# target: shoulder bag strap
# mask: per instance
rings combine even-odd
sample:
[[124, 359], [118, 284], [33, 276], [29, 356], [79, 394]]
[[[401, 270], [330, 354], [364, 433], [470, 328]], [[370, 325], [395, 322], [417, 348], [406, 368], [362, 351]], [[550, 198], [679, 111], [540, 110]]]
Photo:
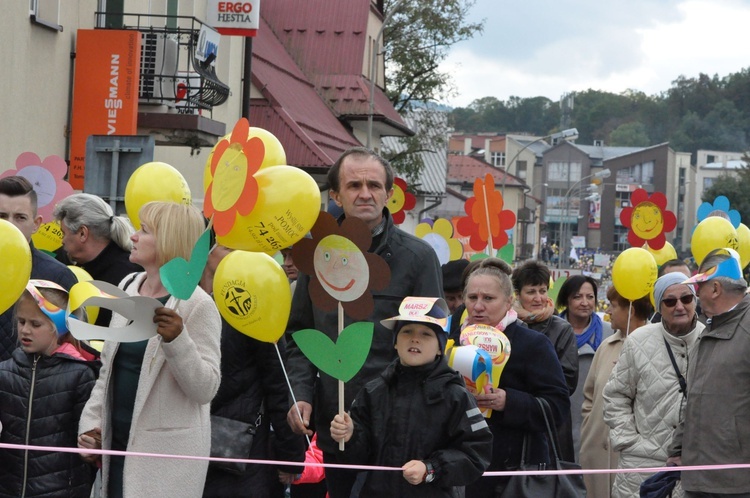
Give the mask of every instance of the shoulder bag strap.
[[554, 464], [555, 468], [559, 468], [560, 455], [558, 450], [559, 446], [559, 442], [556, 427], [550, 420], [552, 417], [551, 410], [548, 403], [544, 398], [538, 397], [535, 398], [541, 409], [547, 430], [548, 441], [552, 447], [552, 453], [555, 459]]
[[674, 369], [677, 376], [680, 387], [680, 391], [683, 395], [683, 397], [686, 397], [686, 389], [687, 391], [686, 381], [684, 377], [680, 371], [673, 353], [671, 347], [664, 336], [663, 338], [664, 342], [670, 359]]

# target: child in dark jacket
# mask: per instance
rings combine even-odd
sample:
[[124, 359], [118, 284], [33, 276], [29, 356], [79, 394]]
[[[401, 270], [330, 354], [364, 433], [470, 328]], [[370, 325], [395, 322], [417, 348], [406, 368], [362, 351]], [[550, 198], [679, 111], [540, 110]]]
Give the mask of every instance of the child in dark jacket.
[[399, 356], [379, 377], [366, 385], [355, 398], [349, 414], [337, 414], [331, 424], [331, 434], [334, 440], [347, 442], [341, 457], [352, 463], [401, 467], [401, 475], [392, 471], [369, 471], [361, 496], [421, 497], [463, 497], [463, 487], [477, 480], [489, 465], [492, 448], [492, 435], [472, 396], [466, 390], [461, 376], [448, 366], [443, 356], [448, 330], [448, 309], [444, 300], [439, 298], [406, 297], [400, 306], [399, 315], [381, 322], [384, 326], [395, 329], [395, 348]]
[[[85, 360], [77, 343], [69, 334], [66, 323], [67, 292], [57, 284], [42, 280], [31, 280], [15, 305], [15, 317], [20, 345], [13, 353], [10, 359], [0, 363], [0, 422], [2, 429], [0, 440], [4, 443], [76, 448], [77, 443], [79, 417], [95, 383], [96, 365]], [[78, 454], [40, 451], [0, 449], [0, 496], [89, 497], [93, 475], [91, 466], [82, 461]]]

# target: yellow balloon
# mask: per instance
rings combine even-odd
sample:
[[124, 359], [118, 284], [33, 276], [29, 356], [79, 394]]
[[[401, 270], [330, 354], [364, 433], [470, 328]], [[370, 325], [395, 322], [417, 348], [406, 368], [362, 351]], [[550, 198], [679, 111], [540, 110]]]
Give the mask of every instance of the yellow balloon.
[[191, 192], [185, 179], [177, 169], [166, 163], [160, 162], [149, 162], [138, 167], [127, 182], [125, 193], [125, 205], [127, 213], [134, 227], [140, 230], [140, 222], [138, 214], [142, 206], [151, 201], [169, 201], [188, 205], [192, 204]]
[[740, 256], [742, 268], [745, 268], [750, 262], [750, 228], [742, 222], [736, 230], [738, 238], [738, 252]]
[[42, 224], [36, 232], [31, 236], [33, 244], [36, 248], [47, 252], [53, 253], [62, 246], [62, 242], [63, 234], [59, 222], [55, 221], [52, 221], [47, 223]]
[[2, 263], [3, 270], [0, 274], [0, 287], [2, 291], [0, 295], [0, 313], [7, 311], [18, 299], [22, 294], [30, 278], [31, 270], [31, 253], [29, 244], [22, 232], [8, 221], [0, 219], [0, 259]]
[[284, 334], [291, 309], [291, 289], [285, 273], [278, 263], [269, 255], [257, 252], [233, 251], [220, 262], [215, 272], [213, 284], [213, 295], [220, 313], [229, 324], [241, 333], [263, 342], [274, 343]]
[[[286, 165], [287, 161], [284, 149], [280, 141], [270, 132], [264, 129], [255, 127], [249, 127], [248, 140], [255, 137], [260, 138], [265, 147], [264, 158], [259, 169], [281, 165]], [[203, 187], [205, 193], [211, 181], [210, 167], [216, 145], [209, 154], [204, 168]], [[220, 139], [217, 144], [223, 140], [229, 140], [231, 136], [231, 132]]]
[[642, 248], [629, 248], [621, 253], [617, 258], [614, 263], [612, 271], [612, 281], [618, 293], [624, 298], [631, 301], [636, 300], [649, 294], [657, 278], [658, 268], [655, 260], [651, 253]]
[[255, 174], [259, 189], [258, 199], [254, 208], [247, 216], [237, 216], [233, 228], [227, 235], [217, 237], [217, 242], [229, 248], [273, 254], [283, 248], [288, 247], [303, 238], [315, 223], [320, 211], [320, 191], [315, 181], [310, 175], [298, 168], [291, 166], [277, 166], [262, 170]]
[[696, 264], [700, 265], [707, 254], [714, 249], [725, 248], [739, 249], [738, 238], [738, 234], [731, 222], [726, 219], [716, 216], [711, 216], [706, 218], [697, 225], [692, 235], [691, 242], [691, 248]]
[[675, 248], [669, 242], [665, 242], [665, 244], [662, 248], [658, 250], [654, 249], [647, 245], [646, 248], [649, 253], [653, 256], [658, 266], [661, 266], [668, 261], [673, 259], [677, 259], [677, 254]]
[[[84, 269], [78, 266], [72, 265], [68, 265], [68, 267], [76, 277], [78, 282], [83, 282], [92, 281], [93, 277]], [[99, 313], [99, 307], [95, 306], [88, 306], [84, 309], [86, 310], [87, 322], [91, 324], [95, 323]]]

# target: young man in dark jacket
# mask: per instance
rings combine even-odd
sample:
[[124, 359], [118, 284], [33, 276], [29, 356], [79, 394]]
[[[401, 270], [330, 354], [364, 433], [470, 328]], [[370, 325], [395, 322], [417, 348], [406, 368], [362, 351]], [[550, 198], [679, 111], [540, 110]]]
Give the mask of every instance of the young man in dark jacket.
[[402, 303], [399, 316], [380, 322], [386, 327], [395, 325], [397, 358], [379, 377], [367, 384], [354, 400], [350, 414], [336, 415], [331, 424], [331, 435], [335, 440], [347, 442], [341, 458], [350, 462], [383, 466], [401, 466], [402, 472], [370, 472], [360, 496], [425, 497], [459, 497], [464, 495], [462, 487], [477, 480], [489, 465], [492, 449], [492, 435], [472, 396], [467, 391], [460, 375], [448, 366], [443, 355], [447, 337], [448, 309], [443, 299], [407, 297]]

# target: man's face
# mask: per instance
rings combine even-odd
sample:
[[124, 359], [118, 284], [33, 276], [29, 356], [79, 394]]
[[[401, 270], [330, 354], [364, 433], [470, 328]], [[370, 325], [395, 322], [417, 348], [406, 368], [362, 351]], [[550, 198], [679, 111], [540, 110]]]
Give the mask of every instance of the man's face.
[[25, 195], [10, 197], [0, 193], [0, 218], [10, 222], [18, 228], [23, 234], [27, 241], [31, 241], [31, 236], [36, 232], [41, 224], [42, 218], [35, 213], [32, 207], [31, 198]]
[[708, 281], [695, 284], [696, 294], [699, 300], [703, 313], [708, 317], [712, 317], [716, 312], [715, 300], [716, 294], [715, 290], [718, 285], [714, 280], [708, 280]]
[[[664, 293], [660, 305], [660, 310], [662, 317], [662, 321], [667, 331], [674, 335], [683, 335], [691, 330], [692, 325], [695, 314], [696, 303], [693, 294], [688, 285], [682, 284], [675, 284], [668, 287]], [[688, 304], [684, 303], [685, 300], [691, 300]]]
[[453, 314], [456, 310], [463, 302], [463, 297], [461, 291], [444, 291], [445, 299], [449, 309], [450, 313]]
[[72, 231], [65, 223], [63, 219], [60, 224], [63, 235], [62, 241], [64, 249], [70, 259], [79, 264], [87, 263], [89, 261], [83, 261], [84, 249], [82, 232], [83, 228], [82, 228], [77, 232]]
[[384, 206], [394, 191], [386, 191], [386, 175], [385, 168], [375, 159], [370, 157], [364, 158], [349, 156], [342, 162], [339, 174], [339, 192], [331, 191], [331, 196], [337, 205], [341, 207], [347, 217], [356, 217], [362, 219], [371, 230], [381, 222]]

